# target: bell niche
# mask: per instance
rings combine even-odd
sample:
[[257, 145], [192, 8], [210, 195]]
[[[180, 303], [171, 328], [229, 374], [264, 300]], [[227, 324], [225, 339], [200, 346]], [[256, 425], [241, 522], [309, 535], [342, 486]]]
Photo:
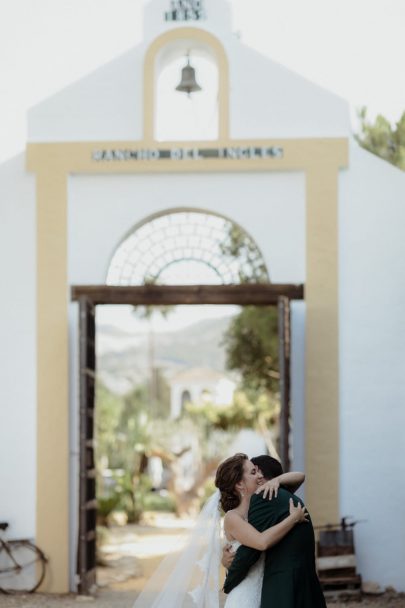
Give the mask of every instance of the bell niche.
[[218, 95], [219, 74], [217, 62], [214, 53], [210, 48], [199, 41], [180, 39], [165, 46], [156, 57], [155, 66], [155, 97], [154, 130], [155, 139], [159, 141], [193, 141], [218, 140], [219, 122]]

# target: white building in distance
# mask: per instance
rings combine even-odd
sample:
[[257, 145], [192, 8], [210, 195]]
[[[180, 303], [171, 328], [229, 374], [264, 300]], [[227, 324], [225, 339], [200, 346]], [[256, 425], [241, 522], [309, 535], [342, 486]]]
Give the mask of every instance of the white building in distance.
[[201, 405], [205, 403], [211, 403], [220, 406], [232, 404], [234, 394], [236, 387], [236, 383], [231, 380], [224, 374], [213, 369], [200, 367], [196, 367], [183, 370], [174, 375], [170, 380], [171, 408], [171, 417], [176, 418], [180, 416], [186, 403]]

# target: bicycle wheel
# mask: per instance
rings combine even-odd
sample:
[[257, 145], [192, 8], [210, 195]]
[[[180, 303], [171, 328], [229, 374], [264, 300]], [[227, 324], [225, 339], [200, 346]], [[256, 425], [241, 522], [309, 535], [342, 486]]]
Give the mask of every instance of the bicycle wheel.
[[27, 593], [34, 592], [43, 581], [45, 574], [45, 570], [46, 558], [42, 551], [28, 540], [17, 540], [13, 541], [8, 541], [6, 545], [0, 546], [0, 590], [7, 594], [24, 592]]

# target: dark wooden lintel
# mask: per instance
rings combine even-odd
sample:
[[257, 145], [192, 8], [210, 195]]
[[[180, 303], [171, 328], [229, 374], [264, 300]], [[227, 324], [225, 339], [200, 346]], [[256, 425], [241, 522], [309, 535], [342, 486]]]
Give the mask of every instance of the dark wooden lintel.
[[162, 286], [156, 285], [134, 286], [83, 285], [71, 287], [71, 299], [76, 302], [81, 298], [88, 298], [94, 305], [111, 304], [148, 305], [196, 305], [211, 304], [226, 305], [230, 304], [243, 305], [276, 305], [280, 296], [285, 296], [291, 299], [304, 299], [304, 286], [300, 284], [242, 284], [238, 285], [210, 285]]

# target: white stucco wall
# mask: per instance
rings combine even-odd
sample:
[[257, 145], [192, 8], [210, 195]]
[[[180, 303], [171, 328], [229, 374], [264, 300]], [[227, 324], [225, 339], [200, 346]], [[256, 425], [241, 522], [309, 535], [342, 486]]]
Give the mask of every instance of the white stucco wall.
[[66, 141], [135, 140], [142, 139], [142, 86], [143, 56], [141, 51], [131, 50], [47, 99], [30, 109], [28, 124], [28, 140], [48, 142], [57, 141]]
[[25, 155], [21, 154], [0, 165], [0, 255], [2, 294], [0, 301], [0, 342], [1, 346], [0, 391], [0, 520], [10, 522], [9, 537], [35, 537], [36, 435], [36, 356], [35, 325], [36, 313], [35, 290], [36, 271], [35, 262], [35, 226], [34, 177], [25, 173]]
[[[183, 26], [202, 28], [217, 36], [223, 45], [229, 62], [230, 82], [230, 134], [233, 139], [321, 137], [341, 137], [348, 136], [350, 129], [349, 105], [346, 101], [316, 85], [243, 44], [232, 32], [229, 3], [218, 0], [210, 0], [207, 4], [208, 20], [199, 22], [166, 23], [162, 17], [169, 4], [164, 0], [151, 0], [146, 6], [144, 38], [141, 44], [31, 109], [29, 116], [28, 141], [89, 141], [140, 140], [143, 136], [142, 116], [143, 108], [143, 68], [144, 56], [152, 41], [163, 32]], [[179, 47], [185, 52], [193, 47], [192, 43], [179, 42]]]
[[401, 449], [404, 444], [405, 414], [405, 342], [404, 321], [405, 299], [405, 174], [354, 145], [351, 151], [350, 170], [341, 176], [340, 227], [340, 319], [341, 465], [341, 513], [365, 521], [355, 529], [359, 569], [364, 578], [405, 590], [405, 519], [403, 515], [405, 500], [405, 462]]
[[305, 183], [304, 174], [287, 172], [274, 174], [257, 173], [249, 174], [177, 174], [105, 176], [73, 176], [69, 178], [69, 282], [78, 284], [101, 283], [105, 281], [108, 265], [115, 248], [131, 228], [152, 214], [179, 208], [201, 209], [224, 215], [241, 225], [253, 238], [261, 250], [267, 265], [272, 282], [301, 283], [305, 278]]
[[254, 50], [239, 44], [233, 43], [230, 58], [230, 71], [232, 86], [231, 123], [231, 134], [233, 138], [293, 138], [316, 137], [347, 137], [350, 129], [349, 107], [346, 101], [297, 75], [286, 68], [270, 60]]

